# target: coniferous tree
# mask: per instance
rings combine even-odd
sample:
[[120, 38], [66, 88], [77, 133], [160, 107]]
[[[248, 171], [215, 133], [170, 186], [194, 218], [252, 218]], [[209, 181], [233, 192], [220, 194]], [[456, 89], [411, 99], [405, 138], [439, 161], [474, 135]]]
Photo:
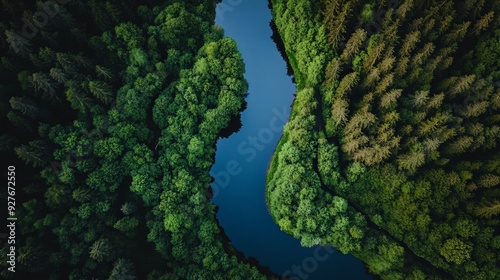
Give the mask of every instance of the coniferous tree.
[[89, 85], [89, 89], [92, 94], [98, 99], [104, 103], [107, 104], [111, 102], [113, 98], [112, 97], [113, 94], [111, 90], [111, 87], [105, 83], [100, 81], [90, 81], [88, 85]]
[[361, 29], [357, 29], [352, 35], [350, 39], [348, 40], [343, 52], [342, 53], [340, 57], [342, 60], [346, 61], [351, 59], [353, 55], [357, 54], [360, 50], [360, 48], [366, 39], [367, 33], [365, 30]]
[[490, 12], [486, 14], [478, 20], [476, 22], [474, 26], [473, 31], [476, 36], [480, 34], [483, 30], [487, 29], [492, 20], [493, 22], [495, 12], [494, 11], [490, 11]]
[[500, 201], [495, 201], [481, 204], [480, 206], [475, 209], [475, 213], [476, 215], [481, 217], [490, 218], [492, 217], [500, 214]]
[[40, 140], [31, 141], [28, 145], [24, 145], [15, 148], [15, 151], [19, 158], [20, 158], [28, 164], [34, 165], [32, 166], [37, 167], [42, 166], [47, 163], [47, 149], [44, 143]]
[[113, 268], [109, 277], [108, 280], [131, 280], [136, 279], [134, 271], [134, 267], [133, 263], [128, 260], [121, 258], [114, 263], [114, 264]]
[[11, 105], [12, 109], [18, 110], [22, 112], [23, 114], [31, 117], [32, 118], [36, 117], [38, 113], [38, 109], [34, 103], [30, 98], [26, 97], [11, 97], [9, 101]]
[[101, 238], [94, 242], [90, 248], [89, 254], [91, 258], [99, 262], [102, 262], [105, 258], [109, 256], [110, 252], [109, 243], [110, 242], [106, 239]]

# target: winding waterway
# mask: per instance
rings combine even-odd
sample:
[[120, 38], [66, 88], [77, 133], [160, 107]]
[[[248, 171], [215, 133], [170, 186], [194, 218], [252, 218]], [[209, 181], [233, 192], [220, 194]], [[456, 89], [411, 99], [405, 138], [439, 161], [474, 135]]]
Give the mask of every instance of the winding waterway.
[[240, 251], [247, 257], [253, 257], [280, 276], [285, 274], [294, 279], [354, 279], [359, 280], [371, 278], [365, 272], [363, 263], [351, 255], [344, 255], [331, 248], [303, 248], [297, 239], [280, 230], [271, 217], [267, 209], [265, 198], [265, 189], [266, 171], [273, 152], [281, 135], [283, 126], [288, 119], [291, 105], [294, 97], [295, 86], [286, 74], [286, 65], [270, 37], [272, 32], [269, 23], [272, 17], [265, 0], [225, 0], [218, 5], [216, 23], [224, 28], [226, 35], [235, 39], [242, 54], [246, 67], [245, 77], [249, 84], [246, 109], [241, 115], [242, 126], [240, 131], [227, 138], [219, 140], [217, 144], [216, 161], [210, 173], [216, 178], [212, 186], [215, 195], [212, 200], [219, 208], [217, 217], [234, 247]]

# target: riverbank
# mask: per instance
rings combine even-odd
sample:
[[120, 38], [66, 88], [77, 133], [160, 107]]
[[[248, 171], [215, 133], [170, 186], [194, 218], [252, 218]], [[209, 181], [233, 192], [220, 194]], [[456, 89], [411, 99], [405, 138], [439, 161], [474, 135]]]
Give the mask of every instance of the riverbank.
[[[321, 254], [322, 247], [302, 247], [300, 241], [280, 229], [271, 216], [268, 210], [265, 187], [269, 164], [284, 130], [278, 128], [285, 124], [289, 117], [290, 107], [294, 106], [294, 95], [296, 88], [286, 70], [287, 66], [276, 45], [271, 39], [272, 33], [270, 22], [272, 18], [267, 1], [244, 1], [226, 11], [218, 24], [224, 28], [226, 36], [233, 38], [237, 43], [245, 64], [246, 71], [245, 76], [249, 85], [247, 100], [247, 109], [241, 114], [242, 126], [240, 131], [225, 139], [219, 139], [217, 146], [216, 160], [211, 172], [216, 181], [211, 184], [219, 190], [212, 201], [218, 206], [217, 219], [233, 246], [247, 258], [255, 257], [262, 266], [267, 266], [276, 274], [297, 277], [290, 273], [294, 266], [306, 264], [308, 279], [330, 279], [334, 276], [340, 279], [356, 278], [363, 279], [364, 271], [362, 263], [352, 256], [344, 255], [333, 250], [320, 260], [315, 258], [319, 249]], [[311, 270], [307, 265], [313, 259], [316, 266]], [[227, 169], [229, 163], [234, 168]], [[226, 5], [232, 4], [227, 0]]]

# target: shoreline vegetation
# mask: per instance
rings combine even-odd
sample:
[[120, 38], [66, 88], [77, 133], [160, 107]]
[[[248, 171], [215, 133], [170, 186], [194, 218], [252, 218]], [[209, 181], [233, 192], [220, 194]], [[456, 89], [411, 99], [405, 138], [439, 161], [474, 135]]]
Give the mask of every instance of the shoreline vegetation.
[[[303, 246], [330, 245], [345, 253], [350, 253], [364, 261], [370, 272], [384, 279], [495, 279], [500, 275], [497, 265], [500, 247], [498, 208], [500, 177], [500, 156], [498, 152], [500, 93], [498, 86], [500, 53], [499, 41], [500, 9], [499, 4], [476, 1], [460, 3], [429, 1], [371, 1], [367, 2], [328, 0], [316, 2], [304, 0], [271, 0], [270, 4], [277, 31], [283, 40], [280, 52], [288, 58], [297, 82], [297, 93], [290, 117], [269, 166], [266, 187], [267, 202], [273, 218], [281, 229], [301, 240]], [[366, 26], [379, 26], [376, 30], [365, 30]]]

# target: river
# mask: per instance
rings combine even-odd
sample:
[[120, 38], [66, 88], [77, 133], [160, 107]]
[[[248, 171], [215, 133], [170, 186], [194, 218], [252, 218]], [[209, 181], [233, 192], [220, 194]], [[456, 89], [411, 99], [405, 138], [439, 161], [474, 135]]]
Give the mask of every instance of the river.
[[296, 279], [322, 280], [331, 279], [372, 279], [365, 272], [363, 263], [351, 255], [345, 255], [330, 247], [303, 248], [298, 240], [282, 231], [272, 219], [266, 207], [265, 194], [266, 171], [273, 152], [281, 135], [283, 126], [288, 119], [291, 105], [294, 97], [295, 87], [290, 77], [286, 73], [286, 65], [270, 37], [272, 32], [269, 24], [271, 16], [266, 0], [224, 0], [217, 8], [216, 23], [224, 28], [225, 34], [236, 41], [246, 66], [245, 77], [249, 84], [246, 110], [241, 113], [242, 128], [229, 137], [218, 140], [215, 162], [210, 174], [216, 179], [212, 186], [215, 195], [212, 200], [219, 208], [217, 217], [234, 247], [248, 257], [253, 257], [279, 275], [287, 275]]

